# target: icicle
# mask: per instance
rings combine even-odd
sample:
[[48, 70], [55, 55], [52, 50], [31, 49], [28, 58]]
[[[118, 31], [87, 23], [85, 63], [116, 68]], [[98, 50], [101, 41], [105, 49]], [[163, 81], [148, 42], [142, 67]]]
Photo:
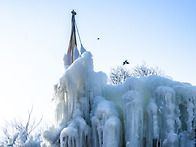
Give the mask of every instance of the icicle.
[[71, 58], [70, 55], [72, 54], [66, 55], [68, 54], [64, 54], [64, 59], [63, 57], [64, 65], [65, 70], [66, 69], [70, 66], [71, 62]]
[[80, 117], [76, 117], [68, 126], [61, 131], [60, 138], [61, 147], [80, 147], [89, 145], [90, 147], [91, 143], [88, 139], [89, 137], [90, 139], [90, 128], [86, 123], [84, 119]]
[[142, 146], [142, 142], [143, 134], [142, 136], [143, 130], [143, 116], [142, 103], [142, 99], [141, 94], [137, 91], [135, 91], [131, 90], [123, 95], [122, 98], [123, 107], [124, 123], [126, 129], [125, 130], [125, 136], [126, 146], [128, 147], [135, 146], [133, 147], [138, 147]]
[[66, 94], [66, 89], [64, 83], [64, 78], [61, 78], [59, 82], [59, 83], [54, 86], [55, 93], [54, 96], [54, 100], [56, 104], [55, 114], [56, 124], [57, 126], [61, 123], [63, 119], [65, 119], [66, 112], [66, 108], [67, 106], [65, 102]]
[[86, 50], [81, 43], [80, 53], [83, 54], [85, 51], [86, 53]]
[[120, 147], [122, 145], [121, 136], [122, 136], [121, 129], [121, 123], [118, 117], [114, 116], [111, 116], [106, 122], [104, 127], [103, 134], [103, 147]]
[[74, 123], [71, 123], [68, 127], [63, 129], [61, 132], [60, 137], [60, 141], [61, 147], [79, 147], [79, 141], [78, 130], [74, 127], [76, 127]]
[[[158, 115], [157, 113], [158, 109], [156, 104], [153, 100], [148, 104], [147, 109], [148, 117], [147, 121], [148, 120], [147, 124], [148, 122], [147, 129], [147, 133], [146, 138], [147, 136], [146, 144], [150, 145], [148, 146], [152, 146], [154, 145], [152, 144], [157, 144], [159, 140], [159, 132], [158, 119]], [[153, 142], [154, 140], [154, 143]]]
[[90, 123], [90, 119], [89, 106], [89, 101], [87, 97], [83, 97], [79, 99], [80, 104], [83, 118], [89, 123]]
[[99, 96], [94, 99], [94, 103], [97, 104], [92, 106], [94, 106], [94, 110], [92, 111], [94, 114], [93, 118], [92, 116], [92, 121], [93, 133], [94, 137], [93, 146], [97, 147], [99, 146], [108, 147], [112, 146], [116, 147], [120, 146], [122, 142], [121, 139], [121, 123], [119, 118], [119, 114], [116, 109], [116, 107], [114, 103], [106, 100], [102, 97]]
[[79, 52], [76, 45], [75, 46], [73, 52], [73, 61], [75, 61], [79, 56]]
[[169, 146], [173, 147], [178, 146], [178, 137], [175, 131], [175, 97], [175, 93], [173, 89], [169, 87], [159, 86], [156, 91], [157, 93], [157, 99], [156, 99], [159, 106], [160, 111], [160, 115], [159, 120], [161, 131], [161, 137], [163, 140], [163, 146]]

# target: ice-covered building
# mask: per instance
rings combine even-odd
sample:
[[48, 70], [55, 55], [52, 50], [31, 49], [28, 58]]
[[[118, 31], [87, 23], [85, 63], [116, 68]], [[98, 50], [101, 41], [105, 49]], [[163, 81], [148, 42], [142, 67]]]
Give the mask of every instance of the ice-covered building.
[[66, 69], [64, 75], [60, 78], [59, 82], [55, 87], [55, 97], [54, 99], [56, 107], [55, 112], [56, 124], [44, 132], [42, 146], [79, 147], [141, 147], [145, 146], [150, 147], [179, 147], [195, 147], [195, 131], [196, 121], [195, 117], [196, 105], [196, 87], [190, 84], [177, 82], [163, 77], [153, 76], [138, 78], [130, 77], [123, 84], [117, 85], [113, 85], [107, 84], [107, 76], [102, 72], [95, 72], [93, 68], [93, 63], [92, 54], [88, 52], [82, 47], [81, 52], [78, 52], [75, 37], [75, 13], [73, 10], [72, 15], [72, 30], [69, 48], [64, 60]]

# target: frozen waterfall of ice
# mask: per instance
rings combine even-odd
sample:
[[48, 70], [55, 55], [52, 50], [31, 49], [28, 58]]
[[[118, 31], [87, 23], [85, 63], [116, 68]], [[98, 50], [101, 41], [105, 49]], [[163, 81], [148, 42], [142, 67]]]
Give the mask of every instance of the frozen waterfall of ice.
[[195, 133], [196, 121], [195, 117], [196, 105], [196, 87], [186, 83], [177, 82], [158, 76], [153, 76], [138, 78], [128, 78], [123, 84], [117, 85], [113, 85], [107, 84], [107, 76], [101, 72], [94, 72], [92, 56], [90, 52], [84, 52], [80, 57], [75, 60], [67, 69], [57, 85], [55, 85], [55, 101], [56, 107], [55, 112], [56, 116], [56, 124], [43, 133], [44, 142], [42, 142], [42, 146], [81, 147], [119, 147], [123, 146], [130, 147], [144, 147], [142, 146], [156, 147], [160, 146], [171, 147], [195, 147]]

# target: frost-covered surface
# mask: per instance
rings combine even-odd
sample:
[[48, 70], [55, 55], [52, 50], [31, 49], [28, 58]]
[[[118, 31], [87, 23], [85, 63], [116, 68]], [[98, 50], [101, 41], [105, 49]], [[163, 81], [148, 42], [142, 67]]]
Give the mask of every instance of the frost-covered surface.
[[31, 112], [29, 112], [27, 121], [22, 121], [17, 119], [13, 119], [15, 120], [8, 122], [6, 120], [4, 126], [1, 127], [3, 133], [0, 139], [0, 147], [5, 147], [9, 146], [16, 147], [39, 147], [41, 142], [41, 136], [42, 132], [41, 130], [37, 131], [35, 130], [40, 123], [42, 119], [37, 123], [37, 125], [35, 120], [31, 121], [32, 109]]
[[87, 51], [85, 49], [82, 45], [81, 43], [80, 53], [79, 54], [79, 49], [78, 51], [76, 44], [73, 50], [73, 55], [72, 53], [72, 49], [70, 53], [69, 51], [68, 53], [64, 55], [64, 60], [63, 58], [64, 61], [64, 65], [66, 70], [72, 63], [72, 54], [73, 56], [73, 61], [74, 61], [81, 56], [79, 55], [82, 54]]
[[55, 84], [56, 124], [43, 133], [44, 142], [42, 142], [42, 146], [81, 147], [116, 147], [125, 146], [129, 147], [156, 146], [169, 146], [194, 147], [195, 128], [196, 122], [195, 118], [196, 98], [196, 87], [188, 84], [177, 82], [158, 76], [152, 76], [140, 78], [128, 78], [123, 84], [117, 85], [108, 85], [106, 75], [101, 72], [94, 72], [93, 67], [93, 62], [91, 53], [85, 52], [78, 58], [66, 69], [65, 73], [56, 86]]
[[11, 133], [13, 133], [13, 135], [10, 135], [9, 138], [3, 139], [0, 144], [1, 147], [5, 147], [9, 146], [16, 147], [40, 147], [40, 143], [42, 142], [40, 137], [41, 135], [42, 134], [38, 134], [30, 135], [25, 132], [19, 131], [15, 131]]

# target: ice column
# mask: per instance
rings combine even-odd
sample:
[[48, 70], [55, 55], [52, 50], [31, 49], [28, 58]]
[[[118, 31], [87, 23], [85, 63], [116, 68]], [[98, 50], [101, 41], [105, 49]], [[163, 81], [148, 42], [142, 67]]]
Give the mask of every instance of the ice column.
[[137, 147], [142, 146], [143, 130], [143, 116], [142, 103], [142, 99], [141, 94], [137, 91], [136, 91], [133, 90], [129, 91], [122, 96], [123, 111], [124, 121], [125, 131], [125, 135], [126, 147], [133, 147], [131, 146]]
[[176, 107], [175, 106], [175, 93], [173, 89], [169, 87], [161, 86], [159, 86], [156, 91], [157, 95], [156, 100], [159, 106], [159, 127], [161, 128], [160, 131], [160, 138], [162, 138], [163, 139], [161, 143], [163, 146], [167, 146], [174, 147], [178, 146], [178, 136], [175, 130], [175, 120], [176, 116], [175, 111]]
[[121, 129], [121, 123], [119, 118], [119, 114], [117, 111], [116, 106], [113, 102], [109, 101], [104, 98], [100, 96], [97, 96], [94, 101], [94, 109], [92, 113], [93, 117], [92, 118], [92, 125], [93, 147], [102, 147], [100, 146], [107, 147], [117, 147], [121, 146], [122, 142], [121, 138], [122, 134]]

